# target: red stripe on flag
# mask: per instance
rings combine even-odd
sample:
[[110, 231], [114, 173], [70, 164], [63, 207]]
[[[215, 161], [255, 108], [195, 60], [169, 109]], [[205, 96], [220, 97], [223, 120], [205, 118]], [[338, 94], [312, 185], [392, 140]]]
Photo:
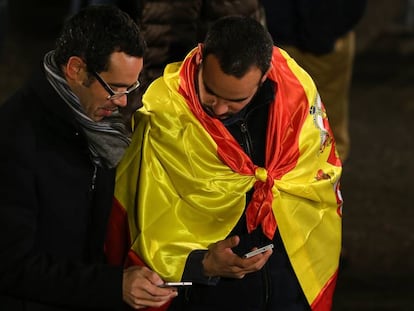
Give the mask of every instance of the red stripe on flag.
[[124, 265], [125, 259], [130, 247], [130, 235], [128, 222], [127, 215], [126, 211], [116, 198], [113, 198], [113, 204], [109, 221], [107, 229], [107, 235], [105, 243], [105, 252], [107, 257], [108, 263], [115, 265]]
[[311, 306], [312, 311], [331, 311], [332, 309], [332, 305], [333, 297], [336, 285], [337, 277], [338, 273], [336, 272], [331, 278], [320, 292], [319, 294], [314, 301]]

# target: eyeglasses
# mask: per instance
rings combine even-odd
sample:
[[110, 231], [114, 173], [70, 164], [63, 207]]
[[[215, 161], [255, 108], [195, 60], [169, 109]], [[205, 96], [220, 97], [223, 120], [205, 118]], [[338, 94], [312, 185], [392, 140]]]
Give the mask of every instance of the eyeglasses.
[[106, 98], [108, 100], [115, 100], [120, 98], [125, 95], [129, 94], [135, 90], [140, 86], [140, 82], [137, 80], [134, 84], [127, 88], [127, 90], [123, 91], [114, 91], [104, 80], [97, 72], [92, 72], [93, 75], [102, 86], [109, 94]]

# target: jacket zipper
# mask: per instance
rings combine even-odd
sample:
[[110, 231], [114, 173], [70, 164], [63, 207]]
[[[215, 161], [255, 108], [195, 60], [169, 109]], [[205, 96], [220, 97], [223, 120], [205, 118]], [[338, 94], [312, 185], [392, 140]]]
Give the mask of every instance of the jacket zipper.
[[264, 304], [265, 308], [264, 309], [266, 310], [268, 306], [270, 294], [270, 285], [269, 287], [270, 281], [270, 274], [268, 265], [267, 262], [263, 268], [263, 270], [264, 286]]
[[[244, 120], [240, 121], [240, 129], [242, 134], [242, 138], [244, 142], [245, 150], [245, 151], [250, 158], [252, 158], [253, 153], [252, 155], [253, 146], [251, 137], [248, 129], [247, 122], [247, 115]], [[269, 302], [270, 293], [270, 289], [269, 285], [270, 283], [270, 279], [269, 275], [270, 275], [269, 269], [267, 264], [266, 263], [262, 270], [264, 285], [264, 307], [265, 311]]]
[[247, 125], [245, 120], [244, 120], [240, 122], [240, 127], [243, 139], [245, 148], [245, 151], [250, 158], [252, 158], [252, 150], [253, 148], [250, 134], [248, 130]]
[[92, 194], [95, 190], [96, 185], [97, 169], [97, 165], [94, 164], [94, 168], [91, 180], [90, 189], [90, 194], [92, 197]]

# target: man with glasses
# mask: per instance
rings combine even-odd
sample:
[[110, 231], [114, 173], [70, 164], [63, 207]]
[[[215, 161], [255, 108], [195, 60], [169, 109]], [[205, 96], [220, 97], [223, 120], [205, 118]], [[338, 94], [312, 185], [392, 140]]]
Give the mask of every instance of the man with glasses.
[[[108, 255], [114, 263], [126, 262], [130, 264], [145, 264], [169, 281], [192, 281], [193, 285], [187, 288], [167, 306], [168, 310], [329, 310], [332, 304], [341, 246], [341, 198], [339, 188], [341, 165], [323, 105], [312, 80], [284, 51], [274, 46], [270, 34], [255, 20], [243, 17], [229, 17], [218, 20], [210, 29], [204, 42], [190, 52], [183, 62], [167, 65], [162, 76], [150, 85], [143, 98], [144, 107], [137, 112], [137, 124], [131, 144], [117, 169], [114, 205], [107, 245]], [[243, 254], [272, 243], [273, 249], [248, 258]]]
[[112, 203], [115, 168], [130, 142], [130, 131], [126, 126], [119, 110], [127, 105], [127, 97], [140, 86], [138, 80], [142, 68], [145, 44], [139, 29], [129, 16], [116, 8], [108, 6], [91, 6], [81, 11], [66, 22], [55, 48], [45, 55], [41, 69], [22, 89], [0, 106], [0, 163], [0, 229], [0, 310], [24, 310], [124, 310], [125, 301], [135, 309], [160, 306], [177, 294], [175, 290], [159, 287], [164, 281], [154, 272], [145, 267], [133, 266], [126, 269], [121, 265], [109, 265], [105, 259], [104, 246], [108, 219]]

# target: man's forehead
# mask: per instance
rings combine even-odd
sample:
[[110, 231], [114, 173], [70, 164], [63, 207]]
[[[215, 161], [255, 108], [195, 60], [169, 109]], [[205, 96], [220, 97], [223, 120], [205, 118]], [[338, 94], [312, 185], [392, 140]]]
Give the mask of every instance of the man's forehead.
[[203, 85], [208, 92], [217, 96], [233, 101], [243, 100], [251, 96], [251, 92], [257, 89], [257, 87], [260, 83], [261, 77], [261, 72], [259, 68], [253, 68], [240, 78], [224, 73], [219, 64], [217, 58], [213, 57], [207, 57], [207, 59], [201, 63], [202, 81]]

